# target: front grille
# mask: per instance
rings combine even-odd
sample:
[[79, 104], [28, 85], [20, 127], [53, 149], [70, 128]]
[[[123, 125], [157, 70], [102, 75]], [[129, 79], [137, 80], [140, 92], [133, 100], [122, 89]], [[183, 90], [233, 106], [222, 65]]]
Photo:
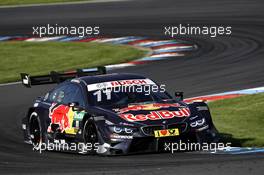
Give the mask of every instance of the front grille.
[[160, 130], [164, 129], [164, 126], [160, 125], [153, 125], [151, 126], [147, 126], [141, 127], [142, 132], [146, 135], [149, 136], [154, 136], [154, 131], [156, 130]]
[[178, 123], [169, 124], [165, 127], [164, 125], [155, 125], [145, 126], [141, 127], [142, 132], [146, 135], [149, 136], [154, 136], [154, 131], [157, 130], [169, 129], [173, 129], [178, 128], [181, 134], [182, 133], [183, 133], [187, 131], [188, 127], [187, 128], [187, 123], [183, 122]]
[[175, 123], [167, 125], [168, 130], [169, 129], [178, 128], [181, 134], [182, 133], [183, 133], [187, 131], [187, 123], [183, 122], [179, 123]]

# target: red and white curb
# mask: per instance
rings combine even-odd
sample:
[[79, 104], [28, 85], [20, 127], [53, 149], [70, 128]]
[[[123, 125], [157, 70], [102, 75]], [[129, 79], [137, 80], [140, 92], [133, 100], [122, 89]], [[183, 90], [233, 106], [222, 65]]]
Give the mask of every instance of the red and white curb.
[[245, 89], [243, 90], [232, 91], [221, 93], [215, 94], [202, 96], [196, 97], [188, 98], [184, 100], [185, 102], [200, 101], [204, 101], [208, 102], [220, 100], [233, 98], [240, 97], [240, 96], [253, 94], [264, 93], [264, 87], [258, 87], [256, 88]]
[[92, 42], [105, 43], [118, 44], [129, 45], [139, 47], [150, 50], [148, 56], [132, 61], [125, 63], [110, 65], [105, 65], [108, 70], [119, 68], [122, 68], [130, 66], [133, 66], [141, 64], [145, 64], [149, 62], [162, 60], [169, 59], [173, 57], [185, 56], [188, 53], [197, 49], [197, 45], [189, 43], [185, 41], [179, 40], [160, 40], [150, 39], [146, 37], [129, 36], [123, 37], [112, 38], [104, 37], [103, 38], [99, 37], [70, 37], [66, 36], [52, 37], [44, 37], [40, 38], [34, 37], [12, 36], [0, 36], [0, 41], [14, 41], [37, 42], [55, 41], [60, 42]]

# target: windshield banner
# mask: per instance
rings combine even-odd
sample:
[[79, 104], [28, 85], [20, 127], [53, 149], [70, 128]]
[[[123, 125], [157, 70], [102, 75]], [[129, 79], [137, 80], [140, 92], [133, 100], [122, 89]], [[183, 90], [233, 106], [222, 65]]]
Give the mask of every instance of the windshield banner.
[[152, 80], [148, 79], [132, 79], [128, 80], [120, 80], [116, 81], [104, 82], [92, 84], [87, 85], [88, 91], [92, 91], [105, 89], [118, 87], [123, 86], [130, 86], [139, 85], [137, 86], [142, 85], [156, 85]]

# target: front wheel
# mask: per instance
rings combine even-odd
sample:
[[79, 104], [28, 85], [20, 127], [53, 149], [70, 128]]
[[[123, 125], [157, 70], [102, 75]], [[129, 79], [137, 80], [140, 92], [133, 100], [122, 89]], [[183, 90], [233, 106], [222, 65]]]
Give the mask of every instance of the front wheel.
[[209, 129], [196, 133], [196, 138], [198, 143], [218, 143], [219, 141], [219, 134], [217, 130], [213, 124]]
[[98, 142], [98, 136], [96, 126], [92, 120], [87, 120], [84, 125], [83, 133], [83, 137], [86, 149], [87, 149], [87, 153], [91, 154], [95, 154], [97, 150]]

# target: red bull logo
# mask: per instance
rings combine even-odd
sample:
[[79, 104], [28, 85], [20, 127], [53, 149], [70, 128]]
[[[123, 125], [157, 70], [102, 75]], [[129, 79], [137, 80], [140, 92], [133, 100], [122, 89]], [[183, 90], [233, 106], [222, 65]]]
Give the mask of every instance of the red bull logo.
[[134, 105], [126, 107], [127, 108], [123, 108], [119, 110], [119, 113], [123, 113], [131, 111], [149, 110], [155, 110], [163, 108], [175, 107], [179, 107], [181, 105], [177, 103], [170, 104], [156, 103], [154, 104], [138, 105]]
[[128, 121], [133, 121], [131, 122], [138, 121], [155, 120], [167, 119], [171, 119], [175, 117], [186, 117], [190, 116], [190, 110], [187, 108], [180, 108], [179, 111], [170, 111], [166, 110], [158, 111], [153, 111], [146, 115], [142, 114], [134, 115], [129, 113], [125, 114], [120, 114], [119, 116], [124, 119]]

